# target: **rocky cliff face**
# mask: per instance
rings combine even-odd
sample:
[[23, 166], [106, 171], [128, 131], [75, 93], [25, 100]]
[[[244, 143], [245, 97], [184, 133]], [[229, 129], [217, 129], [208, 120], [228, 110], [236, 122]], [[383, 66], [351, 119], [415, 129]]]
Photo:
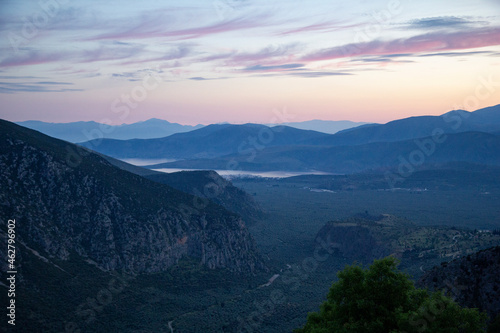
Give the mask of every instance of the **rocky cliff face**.
[[202, 206], [196, 204], [196, 198], [165, 185], [156, 183], [114, 167], [101, 157], [82, 150], [71, 144], [48, 137], [5, 121], [0, 121], [0, 219], [17, 219], [17, 238], [44, 255], [66, 260], [77, 254], [95, 262], [104, 270], [125, 270], [133, 273], [156, 272], [166, 270], [184, 256], [192, 256], [210, 268], [225, 268], [239, 272], [252, 272], [264, 268], [253, 241], [244, 224], [238, 216], [213, 203], [207, 203]]
[[429, 271], [416, 283], [420, 287], [425, 287], [431, 290], [443, 290], [458, 303], [463, 306], [474, 308], [478, 308], [483, 311], [487, 311], [491, 319], [495, 318], [500, 312], [500, 246], [496, 246], [452, 261], [447, 263], [443, 263]]
[[166, 184], [184, 192], [203, 198], [210, 200], [235, 213], [239, 214], [244, 220], [248, 224], [256, 221], [263, 217], [263, 212], [259, 206], [249, 194], [236, 187], [229, 181], [223, 178], [214, 171], [183, 171], [172, 173], [164, 173], [147, 175], [146, 178], [162, 183]]

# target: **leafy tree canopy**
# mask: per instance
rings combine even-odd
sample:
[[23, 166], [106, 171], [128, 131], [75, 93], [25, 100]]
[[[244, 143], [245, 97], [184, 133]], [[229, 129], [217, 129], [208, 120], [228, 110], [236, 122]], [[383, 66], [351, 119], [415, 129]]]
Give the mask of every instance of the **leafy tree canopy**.
[[392, 256], [380, 260], [376, 260], [368, 269], [364, 269], [358, 265], [347, 266], [344, 270], [338, 273], [339, 280], [332, 285], [328, 294], [327, 299], [321, 306], [319, 312], [309, 314], [306, 325], [302, 328], [294, 331], [297, 333], [423, 333], [427, 332], [438, 333], [476, 333], [485, 332], [487, 315], [475, 309], [463, 308], [440, 292], [430, 293], [424, 289], [417, 289], [408, 275], [397, 269], [397, 262]]

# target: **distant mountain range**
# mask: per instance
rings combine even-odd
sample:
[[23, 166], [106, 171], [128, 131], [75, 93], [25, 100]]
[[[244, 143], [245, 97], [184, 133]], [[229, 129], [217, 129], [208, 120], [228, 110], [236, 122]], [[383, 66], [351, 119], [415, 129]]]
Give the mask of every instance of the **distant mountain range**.
[[309, 141], [328, 137], [328, 134], [312, 131], [301, 130], [285, 126], [278, 126], [271, 128], [264, 125], [252, 124], [237, 125], [225, 124], [218, 124], [204, 127], [200, 129], [185, 133], [178, 133], [168, 137], [156, 139], [116, 140], [111, 139], [95, 140], [83, 143], [81, 145], [107, 155], [117, 158], [160, 158], [167, 157], [171, 159], [213, 158], [231, 154], [242, 154], [251, 156], [267, 147], [284, 146], [294, 146], [303, 144]]
[[457, 110], [446, 113], [440, 116], [425, 116], [411, 117], [392, 121], [385, 124], [371, 124], [349, 129], [327, 137], [310, 140], [307, 144], [328, 146], [355, 145], [377, 142], [392, 142], [432, 136], [435, 129], [444, 133], [459, 133], [473, 131], [491, 133], [498, 133], [500, 130], [500, 105], [498, 105], [471, 112]]
[[[405, 163], [414, 162], [415, 166], [453, 162], [464, 162], [476, 164], [499, 165], [500, 151], [500, 104], [472, 112], [457, 110], [451, 111], [440, 116], [424, 116], [404, 118], [383, 124], [313, 121], [271, 127], [257, 124], [215, 124], [159, 138], [125, 140], [102, 138], [79, 143], [83, 146], [105, 155], [120, 159], [168, 159], [177, 161], [149, 166], [156, 168], [174, 168], [264, 171], [320, 171], [336, 173], [352, 173], [370, 170], [382, 170], [393, 169]], [[185, 130], [190, 128], [153, 119], [146, 122], [119, 126], [109, 134], [131, 133], [136, 128], [150, 128], [160, 124]], [[331, 125], [345, 126], [360, 125], [344, 129], [334, 134], [296, 128], [290, 126], [324, 129]]]
[[173, 123], [163, 120], [153, 118], [146, 121], [128, 124], [110, 126], [92, 121], [84, 122], [56, 123], [52, 123], [37, 121], [30, 121], [18, 122], [17, 124], [28, 128], [36, 130], [50, 136], [74, 143], [82, 142], [102, 138], [107, 138], [125, 140], [139, 138], [145, 139], [165, 137], [177, 133], [186, 132], [197, 129], [202, 128], [203, 125], [190, 126]]
[[[171, 123], [165, 120], [152, 118], [148, 120], [130, 124], [116, 125], [110, 126], [100, 123], [92, 121], [84, 121], [64, 123], [54, 123], [31, 120], [29, 121], [17, 122], [17, 124], [40, 132], [53, 137], [74, 143], [79, 143], [97, 139], [116, 139], [120, 140], [141, 139], [163, 138], [174, 134], [187, 132], [202, 128], [201, 124], [194, 126]], [[303, 122], [285, 123], [271, 126], [281, 126], [285, 125], [291, 127], [306, 130], [312, 130], [330, 134], [343, 130], [366, 124], [361, 122], [312, 120]], [[220, 125], [230, 125], [227, 123], [217, 124]]]
[[269, 127], [254, 124], [234, 125], [229, 124], [211, 125], [186, 133], [180, 133], [164, 138], [157, 139], [120, 141], [107, 139], [84, 142], [83, 146], [117, 158], [166, 158], [179, 160], [174, 162], [158, 164], [150, 167], [157, 168], [218, 169], [238, 169], [252, 171], [320, 171], [336, 173], [352, 173], [370, 170], [384, 170], [397, 168], [404, 164], [410, 168], [454, 162], [463, 162], [488, 165], [500, 165], [500, 105], [471, 112], [459, 110], [449, 112], [441, 116], [428, 116], [412, 117], [393, 121], [386, 124], [367, 124], [330, 134], [284, 126]]
[[[241, 170], [254, 171], [319, 171], [346, 174], [367, 171], [387, 170], [401, 168], [405, 173], [423, 166], [436, 165], [452, 162], [463, 162], [490, 165], [500, 165], [500, 137], [492, 134], [477, 132], [464, 132], [466, 133], [446, 134], [444, 142], [430, 144], [432, 137], [423, 138], [418, 140], [409, 140], [394, 142], [377, 142], [359, 145], [346, 146], [306, 146], [302, 145], [294, 146], [269, 147], [256, 154], [252, 160], [248, 159], [250, 155], [234, 154], [221, 157], [208, 159], [192, 159], [154, 165], [149, 167], [157, 169], [162, 168], [209, 169], [223, 170], [232, 165]], [[427, 154], [419, 146], [427, 145], [431, 153]]]
[[[339, 121], [315, 120], [309, 120], [311, 121], [281, 123], [280, 126], [287, 126], [299, 129], [316, 131], [329, 134], [334, 134], [340, 131], [348, 129], [355, 128], [359, 126], [370, 124], [365, 122]], [[277, 126], [274, 124], [267, 125], [271, 127]]]

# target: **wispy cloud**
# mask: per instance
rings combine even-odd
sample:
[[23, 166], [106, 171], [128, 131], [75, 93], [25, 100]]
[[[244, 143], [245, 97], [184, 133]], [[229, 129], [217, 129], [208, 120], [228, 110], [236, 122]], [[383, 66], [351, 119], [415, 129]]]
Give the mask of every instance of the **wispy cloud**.
[[0, 75], [0, 79], [43, 79], [43, 77], [31, 76], [12, 76]]
[[441, 17], [436, 17], [424, 18], [412, 20], [405, 25], [405, 28], [422, 29], [429, 30], [427, 29], [450, 28], [461, 28], [473, 26], [480, 24], [484, 24], [484, 22], [467, 19], [462, 17], [450, 16], [445, 16]]
[[38, 81], [40, 82], [35, 82], [35, 84], [46, 85], [73, 85], [73, 83], [67, 82], [63, 82], [47, 81]]
[[129, 58], [131, 59], [120, 63], [120, 65], [138, 64], [142, 63], [153, 62], [162, 62], [181, 59], [188, 57], [194, 54], [194, 47], [186, 45], [173, 46], [170, 50], [167, 50], [162, 53], [158, 54], [158, 52], [143, 52], [147, 54], [147, 57], [143, 57]]
[[288, 62], [292, 59], [300, 48], [300, 44], [296, 43], [289, 43], [291, 44], [275, 45], [270, 45], [256, 52], [239, 52], [232, 55], [227, 59], [228, 63], [234, 66], [250, 66], [266, 64], [264, 65], [279, 65]]
[[198, 38], [218, 34], [243, 30], [254, 28], [259, 28], [268, 25], [267, 19], [269, 18], [269, 15], [255, 15], [253, 16], [243, 16], [222, 21], [191, 28], [179, 29], [164, 23], [160, 24], [151, 21], [149, 17], [145, 17], [144, 21], [129, 29], [121, 29], [111, 32], [100, 34], [89, 38], [86, 40], [118, 40], [149, 39], [163, 37], [175, 38], [180, 40]]
[[[398, 57], [384, 56], [379, 56], [371, 57], [373, 56], [363, 57], [358, 57], [351, 60], [351, 62], [355, 62], [374, 63], [407, 63], [414, 62], [414, 60], [403, 60], [401, 55], [398, 55]], [[404, 55], [404, 57], [411, 56], [409, 55]]]
[[279, 66], [255, 66], [255, 69], [249, 71], [252, 72], [256, 71], [260, 73], [255, 76], [269, 77], [282, 76], [309, 78], [329, 77], [334, 76], [341, 76], [352, 75], [354, 74], [346, 71], [322, 71], [305, 68], [303, 64], [287, 64]]
[[306, 25], [295, 28], [287, 29], [279, 31], [276, 35], [282, 36], [291, 35], [295, 35], [303, 33], [311, 33], [326, 32], [330, 32], [342, 30], [349, 30], [363, 25], [362, 23], [348, 24], [342, 24], [338, 22], [322, 22], [324, 23], [319, 23]]
[[260, 65], [256, 65], [245, 68], [244, 71], [274, 71], [278, 70], [279, 71], [284, 70], [295, 69], [300, 68], [306, 66], [303, 64], [285, 64], [281, 65], [267, 66]]
[[270, 45], [265, 47], [255, 52], [234, 50], [208, 56], [204, 55], [200, 57], [191, 59], [194, 62], [200, 63], [205, 62], [210, 62], [214, 63], [218, 66], [243, 67], [243, 71], [261, 71], [272, 70], [287, 69], [287, 66], [295, 66], [300, 67], [299, 64], [290, 64], [289, 62], [294, 58], [296, 53], [300, 50], [300, 44], [296, 43], [288, 43], [290, 44]]
[[103, 44], [96, 47], [81, 50], [67, 49], [56, 52], [43, 50], [30, 50], [18, 55], [12, 55], [0, 60], [0, 67], [11, 67], [37, 65], [51, 63], [62, 63], [66, 62], [75, 63], [90, 63], [104, 61], [116, 61], [126, 59], [136, 59], [141, 62], [140, 56], [146, 52], [144, 45], [133, 44], [121, 45], [110, 43], [109, 45]]
[[473, 51], [469, 52], [441, 52], [437, 53], [421, 54], [417, 56], [422, 57], [433, 57], [437, 56], [454, 57], [466, 56], [477, 55], [498, 55], [498, 53], [489, 51]]
[[396, 54], [391, 54], [380, 56], [372, 56], [358, 57], [351, 60], [353, 62], [410, 62], [415, 62], [415, 60], [402, 59], [402, 58], [417, 57], [461, 57], [481, 55], [492, 56], [496, 56], [500, 55], [499, 53], [490, 51], [472, 51], [468, 52], [445, 52], [417, 54], [408, 53]]
[[464, 32], [444, 33], [432, 33], [419, 35], [404, 39], [398, 39], [389, 41], [375, 40], [370, 42], [360, 43], [353, 43], [325, 49], [310, 53], [301, 58], [302, 61], [310, 61], [329, 60], [343, 58], [373, 55], [386, 55], [406, 53], [425, 53], [449, 51], [469, 49], [491, 46], [500, 45], [500, 27], [493, 28], [475, 29]]
[[339, 76], [354, 75], [354, 74], [346, 72], [335, 72], [315, 71], [298, 71], [296, 72], [288, 73], [285, 75], [292, 76], [306, 78], [317, 78], [322, 77]]
[[69, 88], [62, 88], [57, 86], [64, 85], [73, 85], [73, 83], [67, 82], [48, 82], [50, 81], [42, 82], [21, 82], [23, 83], [15, 82], [0, 82], [0, 93], [7, 93], [9, 94], [21, 92], [60, 92], [79, 91], [83, 91], [83, 89]]
[[36, 65], [53, 62], [57, 62], [66, 58], [65, 52], [61, 52], [55, 53], [52, 52], [48, 53], [47, 52], [31, 50], [20, 55], [13, 55], [9, 57], [5, 58], [0, 61], [0, 67], [11, 67], [32, 65]]

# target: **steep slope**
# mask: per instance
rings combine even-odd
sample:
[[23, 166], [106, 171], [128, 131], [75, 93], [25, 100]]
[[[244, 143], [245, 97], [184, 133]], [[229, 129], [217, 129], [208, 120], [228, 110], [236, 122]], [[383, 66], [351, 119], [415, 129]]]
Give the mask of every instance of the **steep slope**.
[[500, 130], [500, 105], [490, 107], [471, 112], [459, 110], [449, 112], [440, 116], [425, 116], [411, 117], [392, 121], [388, 123], [380, 125], [366, 125], [337, 133], [328, 137], [314, 139], [307, 141], [308, 144], [329, 146], [350, 145], [356, 145], [377, 142], [393, 142], [425, 137], [433, 135], [433, 130], [440, 129], [445, 133], [457, 133], [473, 131], [484, 132], [496, 132]]
[[156, 171], [131, 164], [115, 158], [102, 154], [96, 152], [96, 154], [100, 155], [101, 156], [111, 164], [114, 166], [126, 171], [142, 176], [147, 176], [155, 174], [161, 174], [161, 172]]
[[196, 196], [210, 200], [222, 206], [228, 210], [238, 214], [243, 217], [245, 222], [254, 222], [263, 216], [263, 212], [253, 198], [247, 193], [234, 186], [230, 181], [224, 179], [214, 171], [190, 171], [188, 172], [162, 173], [147, 176], [145, 177], [157, 182], [163, 183], [182, 191]]
[[308, 140], [328, 136], [328, 134], [311, 131], [306, 131], [284, 126], [279, 126], [271, 128], [263, 125], [251, 124], [237, 125], [224, 124], [220, 125], [210, 125], [200, 129], [186, 133], [175, 134], [166, 138], [143, 140], [128, 140], [124, 141], [107, 139], [81, 143], [86, 147], [110, 156], [120, 158], [171, 158], [175, 159], [192, 158], [209, 158], [238, 153], [244, 155], [248, 158], [253, 152], [259, 151], [266, 147], [296, 145]]
[[436, 139], [431, 137], [397, 142], [380, 142], [351, 146], [320, 147], [312, 146], [293, 146], [269, 147], [255, 154], [255, 158], [250, 161], [246, 155], [235, 154], [219, 158], [185, 160], [149, 166], [151, 168], [173, 168], [214, 169], [225, 170], [228, 166], [235, 165], [242, 170], [257, 171], [308, 171], [312, 170], [336, 173], [353, 173], [371, 170], [386, 170], [400, 167], [407, 172], [432, 165], [454, 162], [463, 162], [490, 165], [500, 165], [500, 137], [492, 134], [476, 132], [465, 132], [467, 133], [447, 134]]
[[33, 129], [50, 136], [71, 142], [82, 142], [94, 139], [98, 136], [101, 138], [110, 138], [124, 140], [139, 138], [145, 139], [165, 137], [177, 133], [192, 131], [203, 127], [203, 125], [189, 126], [191, 125], [182, 125], [175, 123], [171, 123], [167, 121], [153, 118], [145, 121], [130, 124], [116, 125], [110, 126], [91, 121], [87, 122], [53, 123], [38, 121], [28, 121], [18, 122], [17, 124], [28, 128]]
[[117, 168], [98, 155], [85, 151], [72, 144], [55, 139], [6, 121], [0, 120], [0, 215], [2, 219], [15, 218], [18, 222], [17, 234], [19, 239], [42, 255], [69, 261], [74, 255], [92, 260], [103, 270], [123, 270], [136, 273], [165, 271], [182, 257], [189, 256], [210, 268], [225, 268], [240, 272], [252, 272], [264, 267], [256, 251], [253, 241], [241, 219], [220, 206], [207, 201], [202, 205], [195, 205], [196, 197]]
[[418, 281], [418, 285], [433, 290], [444, 290], [461, 305], [472, 308], [478, 308], [483, 311], [487, 311], [492, 320], [500, 313], [500, 246], [496, 246], [452, 261], [447, 263], [445, 262], [429, 271]]

